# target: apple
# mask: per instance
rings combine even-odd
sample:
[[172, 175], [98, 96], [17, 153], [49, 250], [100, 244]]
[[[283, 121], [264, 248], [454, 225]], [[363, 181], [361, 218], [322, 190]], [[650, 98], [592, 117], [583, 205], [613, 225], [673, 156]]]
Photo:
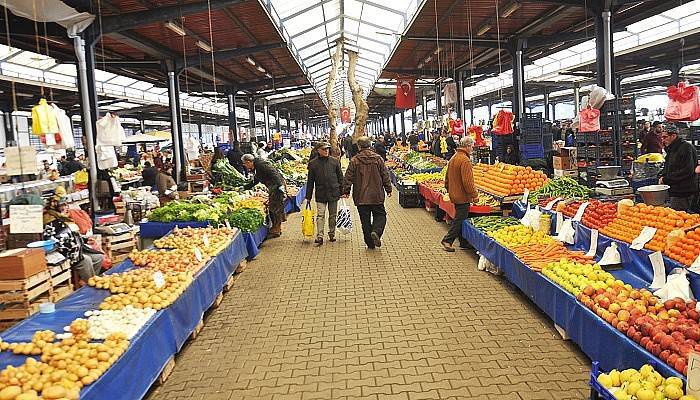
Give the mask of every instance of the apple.
[[700, 327], [696, 326], [688, 328], [684, 331], [684, 335], [688, 338], [693, 340], [696, 341], [700, 340]]
[[687, 313], [689, 318], [697, 322], [700, 321], [700, 313], [697, 312], [694, 307], [693, 308], [688, 310]]
[[[627, 330], [626, 334], [629, 338], [633, 338], [634, 335], [637, 331], [635, 327], [634, 326], [630, 326]], [[625, 321], [620, 321], [623, 322]]]
[[607, 310], [610, 305], [610, 299], [609, 299], [606, 297], [602, 297], [598, 302], [599, 306]]
[[668, 357], [667, 362], [669, 365], [673, 366], [678, 359], [679, 359], [679, 355], [674, 353]]
[[686, 344], [682, 344], [680, 345], [679, 346], [679, 354], [684, 357], [687, 357], [692, 350], [693, 352], [694, 347]]
[[673, 366], [675, 370], [681, 373], [684, 373], [686, 366], [686, 359], [682, 357], [680, 357], [674, 362]]
[[675, 341], [679, 342], [683, 342], [685, 340], [685, 336], [679, 331], [675, 331], [671, 333], [671, 335]]
[[650, 336], [646, 336], [642, 337], [640, 342], [641, 346], [646, 347], [647, 343], [648, 343], [652, 340], [648, 337]]
[[678, 318], [681, 314], [681, 312], [677, 309], [673, 308], [671, 309], [667, 309], [668, 311], [669, 316], [673, 318]]
[[638, 331], [636, 332], [635, 332], [632, 338], [635, 342], [640, 343], [640, 342], [643, 337], [642, 333]]
[[663, 361], [666, 362], [671, 353], [669, 350], [664, 350], [659, 354], [659, 358]]
[[584, 288], [583, 292], [585, 295], [590, 297], [591, 296], [595, 293], [595, 289], [590, 285], [588, 285]]
[[624, 332], [628, 331], [629, 327], [630, 328], [628, 323], [624, 321], [619, 321], [617, 325], [616, 326], [619, 331]]
[[668, 335], [664, 334], [666, 333], [660, 332], [656, 334], [655, 334], [652, 339], [655, 343], [660, 344], [665, 337]]
[[654, 342], [650, 340], [650, 341], [647, 342], [645, 346], [644, 346], [647, 351], [652, 352], [652, 350], [654, 347]]
[[663, 334], [665, 336], [661, 339], [660, 344], [663, 349], [666, 350], [670, 349], [671, 344], [675, 341], [674, 340], [672, 336]]
[[682, 312], [686, 310], [686, 305], [685, 300], [684, 300], [681, 298], [674, 298], [675, 305], [674, 309], [675, 308]]
[[617, 314], [617, 318], [621, 321], [629, 321], [630, 319], [630, 315], [629, 311], [622, 309], [624, 310], [620, 310]]
[[617, 303], [612, 303], [608, 308], [609, 311], [615, 314], [616, 314], [621, 310], [621, 306]]

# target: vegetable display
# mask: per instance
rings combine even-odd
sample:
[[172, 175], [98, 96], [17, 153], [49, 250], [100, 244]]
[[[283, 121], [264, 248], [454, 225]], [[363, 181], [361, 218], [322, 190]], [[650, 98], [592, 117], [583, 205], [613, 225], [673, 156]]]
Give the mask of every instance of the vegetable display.
[[212, 206], [207, 204], [199, 203], [194, 203], [186, 201], [172, 201], [152, 211], [148, 218], [149, 221], [160, 222], [191, 221], [218, 223], [224, 211], [224, 207], [216, 205]]
[[517, 246], [539, 244], [547, 244], [552, 242], [555, 240], [550, 236], [541, 231], [536, 231], [529, 227], [522, 225], [515, 225], [511, 226], [507, 226], [497, 230], [487, 232], [487, 235], [495, 239], [497, 242], [510, 249]]
[[212, 174], [218, 174], [220, 181], [216, 185], [226, 190], [231, 190], [244, 185], [249, 182], [244, 176], [231, 165], [229, 163], [226, 159], [218, 159], [212, 167]]
[[576, 251], [567, 249], [561, 242], [556, 241], [550, 243], [519, 246], [511, 248], [517, 257], [533, 270], [540, 272], [548, 265], [553, 262], [558, 262], [563, 259], [584, 264], [593, 264], [593, 257], [584, 255], [583, 251]]
[[564, 199], [574, 199], [572, 198], [586, 199], [590, 196], [591, 191], [588, 187], [581, 185], [574, 179], [567, 177], [559, 177], [550, 180], [540, 188], [534, 191], [531, 191], [528, 200], [530, 204], [535, 204], [540, 197], [549, 197], [553, 198], [560, 197]]
[[262, 226], [265, 220], [265, 215], [259, 209], [253, 208], [240, 208], [228, 215], [227, 220], [231, 225], [236, 227], [245, 232], [255, 232]]
[[477, 217], [470, 218], [470, 221], [473, 226], [481, 231], [486, 232], [497, 230], [509, 226], [520, 225], [520, 220], [516, 218], [511, 217], [489, 216], [483, 216]]

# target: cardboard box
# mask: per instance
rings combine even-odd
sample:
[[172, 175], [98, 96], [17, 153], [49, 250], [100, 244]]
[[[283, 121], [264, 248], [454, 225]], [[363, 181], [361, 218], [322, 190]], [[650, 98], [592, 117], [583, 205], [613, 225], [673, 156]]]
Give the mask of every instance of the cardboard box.
[[575, 147], [561, 147], [560, 152], [560, 156], [563, 157], [568, 157], [573, 159], [577, 158], [577, 148]]
[[577, 167], [576, 166], [575, 159], [570, 157], [553, 156], [553, 168], [556, 170], [571, 170]]
[[15, 249], [0, 253], [0, 279], [22, 279], [34, 275], [47, 269], [46, 257], [43, 249], [32, 249], [25, 248], [21, 249]]
[[566, 170], [554, 169], [554, 176], [557, 177], [566, 177], [577, 178], [578, 176], [578, 170], [574, 169], [575, 170]]

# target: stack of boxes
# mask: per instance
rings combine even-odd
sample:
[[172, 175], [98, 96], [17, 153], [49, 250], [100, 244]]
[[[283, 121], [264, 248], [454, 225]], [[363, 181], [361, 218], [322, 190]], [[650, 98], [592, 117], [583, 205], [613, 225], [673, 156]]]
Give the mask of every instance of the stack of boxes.
[[558, 156], [553, 156], [554, 177], [569, 177], [576, 179], [578, 174], [577, 163], [577, 147], [562, 147]]

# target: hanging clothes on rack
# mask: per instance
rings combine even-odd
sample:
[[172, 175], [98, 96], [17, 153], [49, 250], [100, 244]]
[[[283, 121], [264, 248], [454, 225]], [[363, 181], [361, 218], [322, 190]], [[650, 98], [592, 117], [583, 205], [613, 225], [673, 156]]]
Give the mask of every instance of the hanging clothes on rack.
[[54, 110], [48, 103], [46, 99], [42, 98], [37, 105], [32, 108], [32, 133], [38, 136], [49, 134], [54, 134], [59, 132], [58, 124]]

